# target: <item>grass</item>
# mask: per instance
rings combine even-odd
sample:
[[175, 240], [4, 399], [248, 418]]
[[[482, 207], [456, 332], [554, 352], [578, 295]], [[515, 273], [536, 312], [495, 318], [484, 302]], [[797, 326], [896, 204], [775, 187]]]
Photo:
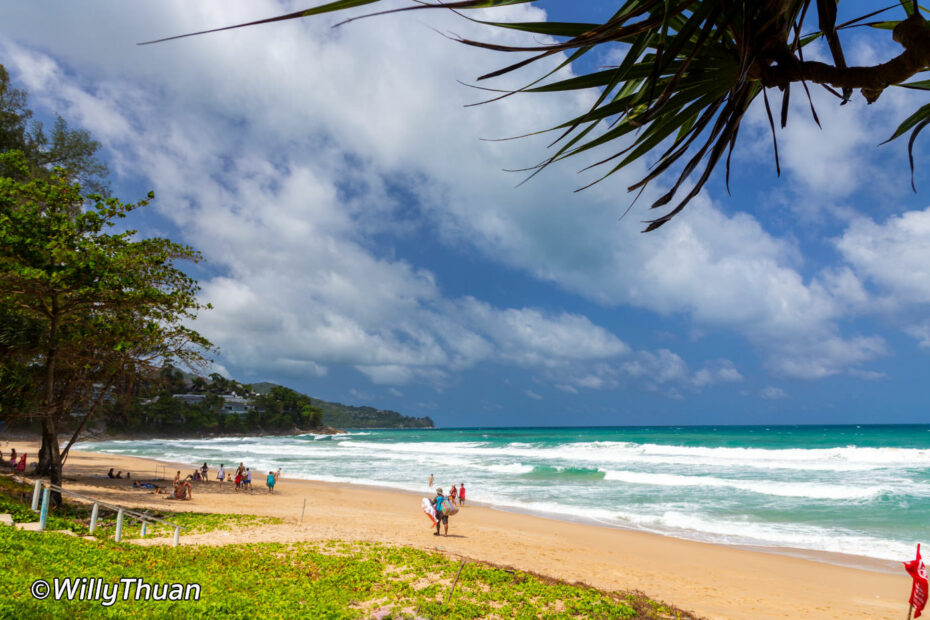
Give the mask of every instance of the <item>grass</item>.
[[[152, 618], [175, 617], [206, 618], [375, 618], [620, 618], [641, 619], [694, 618], [690, 615], [636, 593], [602, 591], [580, 584], [568, 584], [539, 575], [477, 562], [462, 563], [438, 553], [374, 543], [340, 541], [248, 544], [220, 546], [144, 547], [125, 542], [116, 544], [107, 536], [90, 540], [51, 533], [26, 532], [0, 526], [0, 557], [6, 560], [7, 568], [0, 572], [0, 618]], [[198, 601], [148, 601], [119, 598], [111, 607], [97, 601], [35, 600], [29, 590], [34, 581], [81, 577], [98, 578], [111, 585], [126, 577], [142, 577], [148, 584], [195, 583], [202, 587]], [[252, 526], [268, 520], [246, 515], [172, 513], [169, 520], [198, 532]], [[0, 484], [0, 511], [15, 507], [14, 517], [35, 515], [15, 495], [20, 490]], [[70, 507], [53, 518], [71, 523], [71, 529], [84, 527], [82, 509]]]
[[[147, 514], [181, 526], [184, 534], [197, 534], [215, 531], [227, 531], [242, 527], [282, 523], [281, 518], [239, 514], [225, 514], [186, 512], [172, 512], [147, 510]], [[31, 496], [33, 489], [30, 485], [19, 483], [6, 476], [0, 476], [0, 513], [10, 513], [15, 522], [34, 522], [39, 520], [39, 513], [31, 511]], [[92, 511], [86, 504], [71, 504], [66, 499], [64, 505], [49, 513], [47, 520], [47, 530], [70, 530], [78, 534], [87, 535]], [[100, 509], [94, 535], [98, 538], [113, 538], [116, 527], [116, 512]], [[160, 523], [151, 524], [147, 528], [147, 537], [173, 535], [173, 528]], [[140, 522], [126, 519], [124, 523], [124, 539], [138, 538], [140, 533]]]

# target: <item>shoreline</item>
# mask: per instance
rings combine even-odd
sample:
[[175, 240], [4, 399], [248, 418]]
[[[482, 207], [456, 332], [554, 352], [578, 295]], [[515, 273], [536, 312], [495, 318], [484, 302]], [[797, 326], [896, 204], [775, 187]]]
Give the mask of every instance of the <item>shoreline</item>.
[[[630, 524], [603, 521], [598, 518], [554, 510], [550, 511], [536, 507], [525, 507], [506, 503], [501, 504], [488, 501], [473, 503], [502, 513], [536, 517], [558, 522], [582, 524], [597, 527], [649, 534], [673, 539], [802, 559], [833, 565], [887, 574], [898, 574], [900, 562], [886, 557], [876, 557], [838, 551], [781, 545], [770, 545], [746, 541], [725, 540], [723, 535], [715, 535], [693, 530], [656, 527], [652, 528]], [[300, 474], [291, 474], [289, 478], [328, 484], [343, 485], [352, 488], [404, 493], [422, 497], [421, 492], [413, 490], [408, 486], [394, 486], [374, 480], [364, 481], [338, 480], [331, 477], [316, 478]], [[100, 441], [96, 437], [75, 444], [74, 449], [80, 449], [82, 443]], [[131, 439], [112, 439], [112, 441], [144, 441], [143, 438], [136, 437]], [[121, 453], [102, 452], [92, 452], [101, 455], [126, 456]], [[158, 462], [162, 462], [153, 456], [132, 457]], [[165, 441], [172, 440], [163, 436], [153, 437]], [[255, 435], [240, 435], [254, 439]], [[201, 439], [216, 439], [216, 437], [204, 437]], [[305, 434], [327, 434], [309, 432]], [[187, 440], [192, 438], [179, 438], [174, 439]], [[188, 470], [194, 466], [185, 465]]]
[[[64, 471], [67, 487], [117, 505], [161, 510], [251, 514], [283, 518], [284, 524], [245, 528], [229, 532], [181, 535], [182, 545], [204, 545], [334, 539], [371, 541], [415, 547], [467, 559], [485, 561], [609, 590], [635, 590], [709, 618], [897, 618], [906, 613], [911, 582], [903, 569], [894, 574], [770, 552], [681, 539], [658, 534], [508, 511], [470, 501], [450, 522], [449, 537], [435, 537], [418, 504], [423, 492], [291, 478], [285, 472], [272, 495], [265, 492], [262, 475], [253, 479], [254, 493], [236, 493], [231, 483], [195, 483], [192, 502], [170, 501], [131, 487], [131, 481], [102, 478], [110, 467], [134, 472], [134, 479], [142, 480], [161, 470], [170, 481], [176, 468], [186, 473], [197, 465], [77, 450], [70, 455]], [[14, 440], [4, 447], [33, 453], [38, 445]], [[165, 544], [167, 539], [145, 539], [141, 544]], [[307, 511], [300, 523], [304, 499]]]

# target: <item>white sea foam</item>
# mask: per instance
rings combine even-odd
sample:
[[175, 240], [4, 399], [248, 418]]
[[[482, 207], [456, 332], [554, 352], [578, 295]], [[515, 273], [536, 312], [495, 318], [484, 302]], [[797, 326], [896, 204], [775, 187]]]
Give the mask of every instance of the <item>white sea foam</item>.
[[618, 513], [618, 517], [636, 527], [664, 534], [670, 533], [693, 539], [726, 544], [792, 548], [841, 553], [890, 560], [904, 560], [912, 553], [913, 546], [909, 543], [880, 538], [841, 528], [832, 529], [800, 524], [777, 524], [748, 521], [723, 520], [694, 512], [666, 512], [659, 515], [644, 515], [629, 513]]
[[478, 468], [498, 473], [511, 474], [520, 474], [532, 472], [534, 470], [534, 466], [520, 463], [509, 463], [507, 464], [483, 465], [477, 465]]
[[779, 449], [677, 446], [604, 441], [571, 443], [550, 447], [530, 447], [532, 444], [518, 443], [501, 446], [492, 446], [479, 442], [419, 442], [415, 443], [357, 442], [347, 439], [340, 445], [396, 453], [420, 453], [441, 451], [445, 454], [461, 454], [469, 456], [537, 459], [544, 462], [567, 461], [576, 463], [630, 464], [634, 463], [765, 469], [781, 469], [811, 471], [867, 471], [876, 469], [930, 467], [930, 449], [848, 447], [816, 449]]
[[283, 466], [286, 477], [303, 477], [328, 481], [398, 488], [426, 494], [425, 475], [434, 470], [437, 482], [466, 481], [473, 499], [506, 509], [518, 509], [714, 542], [831, 551], [896, 560], [912, 553], [911, 539], [921, 534], [900, 509], [904, 506], [925, 510], [930, 503], [930, 450], [853, 447], [798, 449], [680, 446], [618, 441], [575, 442], [552, 445], [542, 442], [495, 443], [495, 439], [482, 440], [480, 434], [433, 435], [467, 441], [406, 441], [410, 436], [366, 431], [334, 436], [335, 442], [312, 436], [97, 442], [81, 444], [79, 448], [189, 462], [245, 462], [258, 472]]
[[796, 481], [787, 482], [764, 480], [728, 479], [710, 476], [690, 476], [671, 474], [661, 474], [626, 471], [607, 471], [604, 479], [642, 485], [685, 487], [706, 487], [729, 488], [756, 493], [785, 497], [803, 497], [817, 499], [844, 500], [853, 499], [868, 499], [891, 490], [885, 487], [877, 486], [855, 487]]

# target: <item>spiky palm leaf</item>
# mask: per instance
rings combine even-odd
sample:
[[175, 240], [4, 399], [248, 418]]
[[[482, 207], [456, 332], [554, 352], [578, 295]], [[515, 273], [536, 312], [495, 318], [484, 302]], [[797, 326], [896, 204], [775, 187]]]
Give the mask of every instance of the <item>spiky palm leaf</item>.
[[[550, 83], [539, 84], [556, 72], [551, 71], [518, 92], [561, 92], [595, 88], [601, 92], [589, 111], [548, 130], [558, 132], [554, 153], [536, 167], [536, 172], [555, 162], [601, 146], [622, 144], [614, 153], [593, 165], [605, 167], [597, 182], [650, 153], [658, 154], [648, 174], [628, 189], [639, 192], [659, 176], [672, 175], [671, 187], [651, 205], [652, 209], [669, 205], [692, 174], [699, 172], [692, 187], [665, 214], [648, 222], [647, 233], [675, 217], [700, 191], [725, 153], [728, 183], [729, 163], [743, 116], [761, 93], [772, 129], [776, 167], [780, 172], [773, 114], [765, 89], [778, 88], [781, 92], [780, 125], [785, 127], [792, 82], [800, 82], [809, 101], [808, 81], [821, 84], [845, 103], [857, 87], [871, 104], [891, 84], [930, 91], [930, 81], [902, 82], [930, 66], [930, 32], [915, 1], [900, 0], [908, 18], [902, 21], [865, 22], [897, 4], [837, 25], [837, 0], [618, 0], [618, 10], [603, 23], [549, 22], [516, 23], [479, 21], [490, 27], [513, 29], [551, 37], [550, 42], [529, 46], [509, 46], [459, 38], [462, 44], [503, 52], [530, 53], [528, 57], [478, 79], [494, 78], [562, 52], [568, 56], [561, 67], [604, 45], [625, 44], [625, 54], [617, 66]], [[894, 38], [906, 48], [903, 55], [875, 67], [847, 67], [837, 31], [861, 24], [894, 31]], [[442, 2], [436, 1], [382, 11], [386, 13], [438, 8], [461, 11], [528, 3], [536, 0], [469, 0]], [[341, 0], [295, 13], [195, 34], [300, 18], [373, 4], [381, 0]], [[911, 131], [908, 149], [913, 172], [913, 141], [930, 122], [929, 104], [904, 121], [889, 141]], [[827, 39], [834, 65], [804, 60], [803, 47], [819, 37]], [[819, 31], [803, 36], [801, 30], [813, 8]], [[811, 102], [813, 118], [819, 121]]]

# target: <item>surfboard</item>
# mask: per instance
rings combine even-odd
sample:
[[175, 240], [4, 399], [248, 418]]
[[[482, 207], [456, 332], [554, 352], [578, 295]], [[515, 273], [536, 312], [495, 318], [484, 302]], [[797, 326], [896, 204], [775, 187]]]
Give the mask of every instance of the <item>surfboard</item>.
[[436, 513], [428, 498], [423, 498], [421, 503], [423, 511], [431, 521], [432, 526], [435, 526], [437, 521], [436, 517]]

